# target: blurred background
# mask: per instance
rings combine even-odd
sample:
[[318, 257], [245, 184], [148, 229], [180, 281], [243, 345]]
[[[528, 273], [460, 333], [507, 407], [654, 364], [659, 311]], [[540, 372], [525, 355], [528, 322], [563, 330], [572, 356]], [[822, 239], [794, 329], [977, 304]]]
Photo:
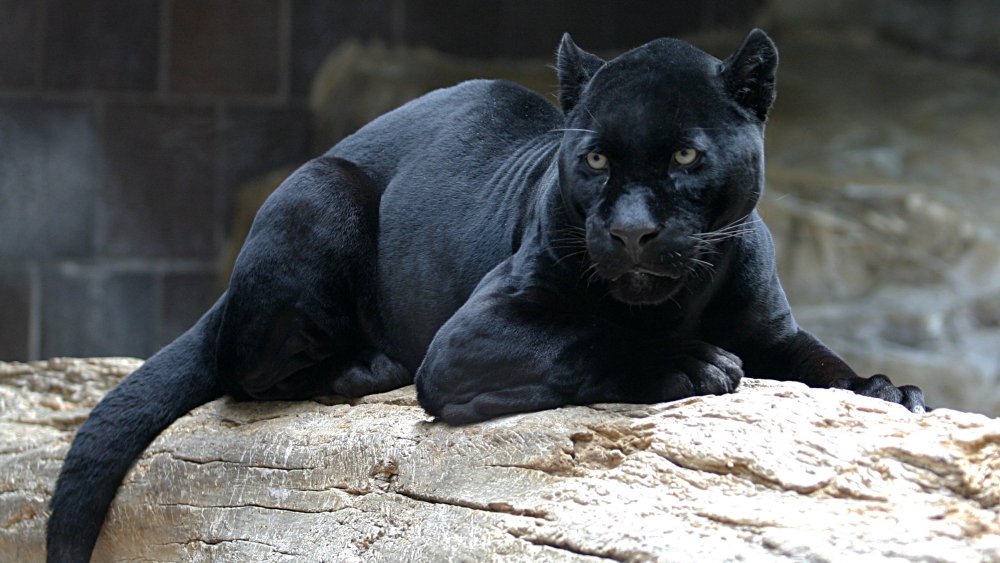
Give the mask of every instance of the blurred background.
[[1000, 3], [993, 0], [764, 0], [496, 1], [378, 0], [0, 0], [0, 360], [33, 360], [59, 356], [149, 356], [192, 324], [223, 289], [232, 258], [258, 205], [289, 172], [374, 116], [432, 88], [475, 77], [509, 77], [549, 95], [557, 88], [551, 62], [562, 31], [569, 31], [583, 48], [609, 56], [659, 36], [682, 36], [720, 58], [734, 50], [751, 26], [765, 27], [779, 45], [778, 100], [768, 127], [768, 191], [760, 210], [777, 238], [781, 275], [799, 320], [863, 372], [887, 372], [897, 381], [921, 384], [932, 404], [1000, 415], [1000, 240], [995, 231], [1000, 215]]

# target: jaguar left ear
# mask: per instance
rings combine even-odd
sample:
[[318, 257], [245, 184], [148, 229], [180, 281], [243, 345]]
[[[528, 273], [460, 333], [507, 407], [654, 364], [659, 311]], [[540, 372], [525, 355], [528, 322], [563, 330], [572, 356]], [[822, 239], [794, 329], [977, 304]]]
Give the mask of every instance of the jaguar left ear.
[[556, 68], [559, 80], [559, 103], [565, 115], [576, 105], [582, 91], [590, 79], [606, 61], [578, 47], [573, 41], [569, 33], [565, 33], [558, 48]]
[[723, 75], [728, 93], [739, 104], [752, 112], [762, 123], [766, 120], [768, 112], [775, 99], [775, 75], [778, 62], [778, 54], [776, 46], [767, 34], [759, 29], [753, 29], [747, 36], [739, 49], [724, 61]]

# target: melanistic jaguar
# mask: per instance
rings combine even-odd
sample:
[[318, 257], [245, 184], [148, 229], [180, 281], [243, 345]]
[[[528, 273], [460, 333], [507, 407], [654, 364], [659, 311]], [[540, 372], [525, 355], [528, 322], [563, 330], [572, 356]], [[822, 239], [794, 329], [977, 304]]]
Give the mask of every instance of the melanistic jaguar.
[[420, 405], [444, 423], [465, 424], [514, 413], [596, 402], [657, 402], [733, 391], [743, 376], [796, 380], [812, 386], [845, 388], [924, 411], [922, 392], [913, 386], [896, 387], [885, 376], [859, 377], [835, 354], [795, 323], [777, 276], [771, 236], [754, 209], [764, 187], [764, 125], [775, 95], [776, 47], [764, 32], [754, 29], [731, 57], [721, 61], [677, 39], [659, 39], [608, 61], [581, 50], [565, 35], [558, 50], [559, 108], [529, 90], [505, 81], [475, 80], [430, 93], [375, 120], [293, 173], [260, 209], [225, 292], [197, 324], [150, 359], [104, 398], [78, 432], [58, 479], [48, 526], [49, 561], [87, 561], [117, 487], [136, 458], [161, 430], [193, 408], [226, 393], [249, 399], [303, 399], [323, 394], [362, 395], [416, 383]]

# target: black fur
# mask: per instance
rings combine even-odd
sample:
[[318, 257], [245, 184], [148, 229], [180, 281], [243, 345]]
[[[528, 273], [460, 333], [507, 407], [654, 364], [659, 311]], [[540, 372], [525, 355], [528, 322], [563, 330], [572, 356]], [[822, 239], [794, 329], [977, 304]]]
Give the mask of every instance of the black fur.
[[600, 58], [579, 48], [567, 32], [562, 39], [557, 54], [556, 68], [559, 79], [559, 102], [564, 113], [572, 110], [589, 80], [605, 62]]
[[161, 430], [190, 409], [226, 392], [253, 399], [295, 399], [330, 393], [356, 396], [401, 386], [415, 379], [420, 403], [439, 420], [460, 425], [512, 413], [605, 401], [655, 402], [734, 391], [743, 375], [803, 381], [811, 386], [844, 388], [924, 410], [920, 389], [894, 386], [885, 376], [859, 377], [836, 355], [796, 325], [777, 277], [770, 235], [754, 210], [763, 188], [763, 127], [774, 93], [777, 51], [765, 33], [755, 29], [724, 63], [679, 40], [661, 39], [605, 62], [563, 37], [557, 63], [563, 112], [531, 92], [505, 81], [473, 81], [429, 94], [377, 119], [292, 175], [263, 206], [238, 260], [228, 291], [194, 328], [149, 360], [102, 401], [79, 430], [57, 483], [48, 530], [49, 561], [86, 561], [117, 486], [136, 457]]

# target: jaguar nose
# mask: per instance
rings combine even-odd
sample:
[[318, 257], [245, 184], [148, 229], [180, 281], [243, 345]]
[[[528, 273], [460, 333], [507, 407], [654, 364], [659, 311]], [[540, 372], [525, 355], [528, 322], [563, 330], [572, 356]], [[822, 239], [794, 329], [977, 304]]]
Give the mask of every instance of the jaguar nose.
[[617, 243], [621, 245], [634, 257], [641, 251], [644, 246], [654, 239], [660, 232], [660, 228], [656, 225], [652, 223], [640, 222], [632, 223], [613, 223], [609, 228], [610, 237]]

